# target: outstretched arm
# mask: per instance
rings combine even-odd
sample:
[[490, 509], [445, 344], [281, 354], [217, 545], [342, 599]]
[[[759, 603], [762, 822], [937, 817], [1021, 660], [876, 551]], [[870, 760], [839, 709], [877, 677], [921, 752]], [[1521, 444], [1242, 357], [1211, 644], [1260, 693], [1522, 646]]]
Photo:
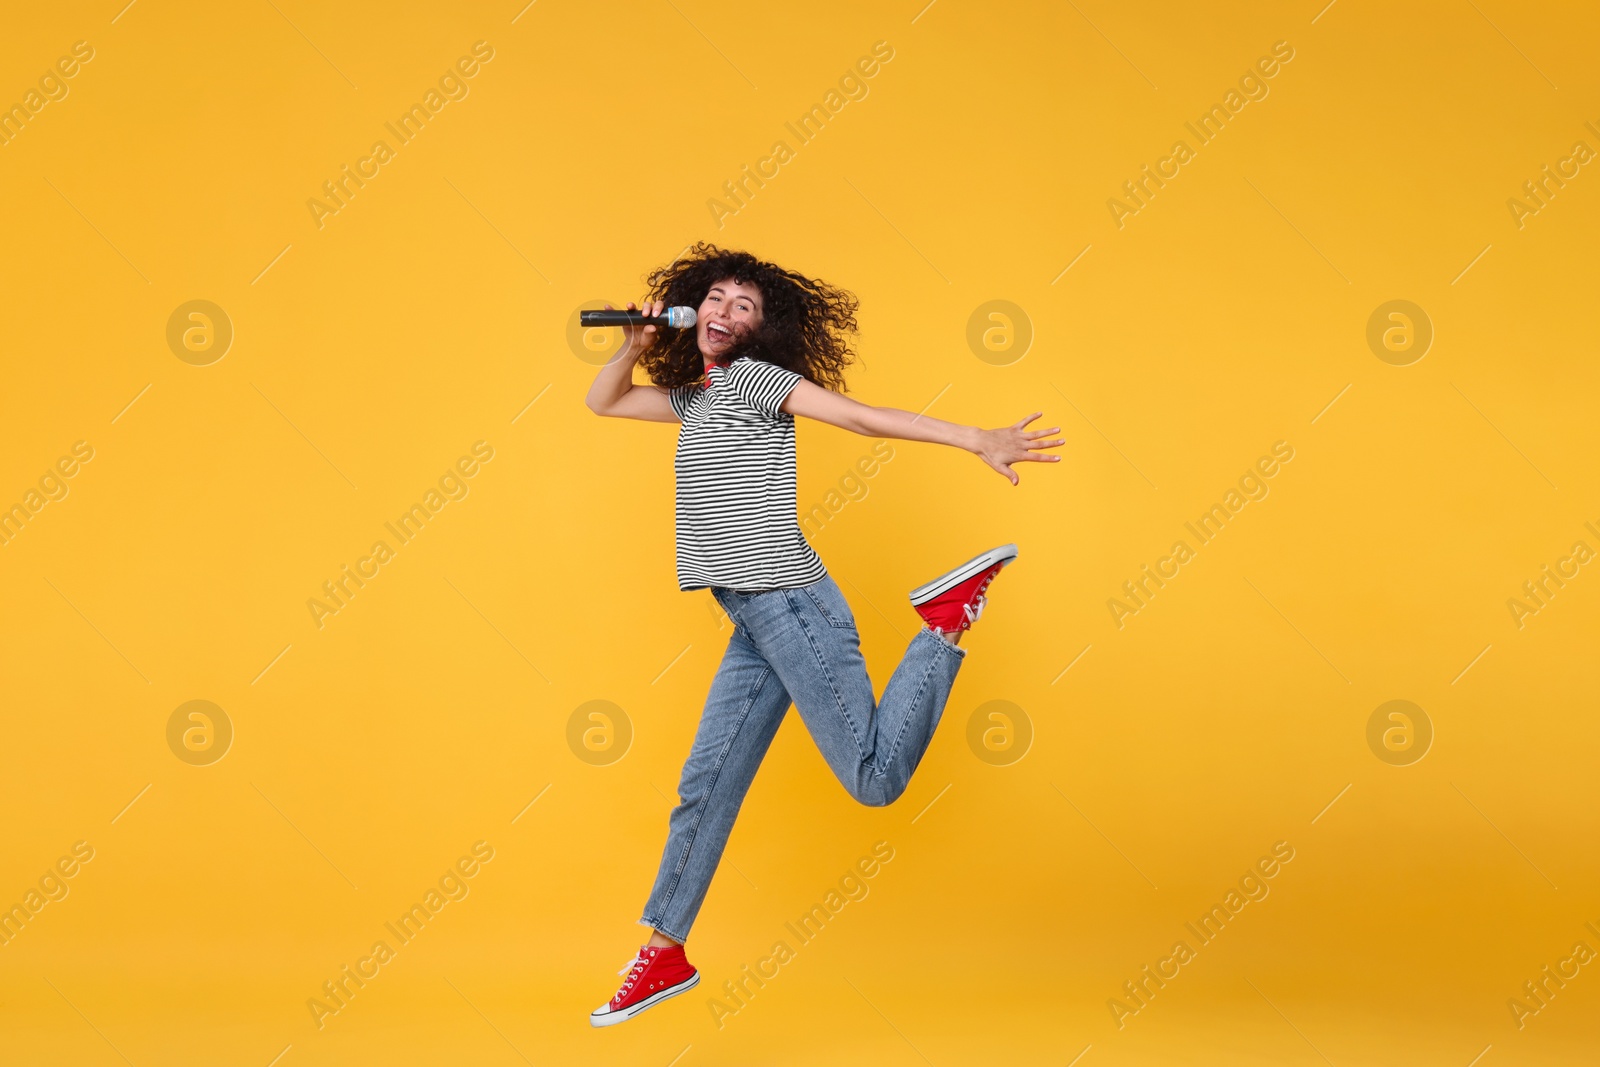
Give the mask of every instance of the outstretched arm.
[[780, 409], [792, 415], [806, 417], [868, 436], [930, 442], [954, 446], [974, 453], [1015, 485], [1020, 481], [1010, 464], [1021, 461], [1059, 461], [1059, 454], [1036, 454], [1036, 450], [1061, 446], [1065, 440], [1038, 440], [1059, 432], [1059, 427], [1030, 432], [1024, 428], [1043, 414], [1038, 412], [1007, 427], [988, 429], [953, 423], [899, 409], [868, 405], [806, 381], [799, 381], [785, 399]]
[[[656, 326], [623, 327], [624, 343], [617, 355], [599, 370], [586, 398], [588, 408], [599, 415], [665, 422], [679, 421], [669, 402], [667, 389], [653, 385], [635, 385], [632, 380], [632, 371], [641, 353], [655, 342]], [[663, 304], [659, 301], [642, 309], [648, 314], [660, 315]], [[627, 305], [628, 310], [635, 310], [634, 302]]]

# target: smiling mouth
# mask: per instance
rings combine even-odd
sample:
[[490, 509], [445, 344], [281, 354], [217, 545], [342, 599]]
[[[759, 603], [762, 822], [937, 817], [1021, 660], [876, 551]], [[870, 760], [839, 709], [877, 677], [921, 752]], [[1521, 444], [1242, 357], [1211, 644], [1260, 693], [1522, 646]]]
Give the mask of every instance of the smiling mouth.
[[732, 339], [732, 333], [726, 329], [715, 324], [707, 323], [706, 334], [708, 343], [719, 345], [724, 344]]

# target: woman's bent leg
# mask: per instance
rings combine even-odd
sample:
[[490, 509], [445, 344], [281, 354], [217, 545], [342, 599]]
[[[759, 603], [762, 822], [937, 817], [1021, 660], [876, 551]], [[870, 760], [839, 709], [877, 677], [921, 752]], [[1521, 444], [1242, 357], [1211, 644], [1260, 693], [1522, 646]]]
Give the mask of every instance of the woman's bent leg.
[[913, 638], [880, 699], [875, 701], [852, 612], [831, 576], [808, 586], [765, 593], [746, 602], [741, 617], [757, 649], [776, 672], [828, 764], [853, 797], [868, 805], [885, 805], [900, 797], [925, 753], [940, 720], [965, 652], [923, 627]]
[[767, 661], [736, 627], [713, 683], [678, 788], [680, 803], [670, 812], [668, 837], [657, 876], [640, 921], [678, 942], [684, 941], [702, 904], [740, 807], [756, 772], [790, 704], [790, 696]]

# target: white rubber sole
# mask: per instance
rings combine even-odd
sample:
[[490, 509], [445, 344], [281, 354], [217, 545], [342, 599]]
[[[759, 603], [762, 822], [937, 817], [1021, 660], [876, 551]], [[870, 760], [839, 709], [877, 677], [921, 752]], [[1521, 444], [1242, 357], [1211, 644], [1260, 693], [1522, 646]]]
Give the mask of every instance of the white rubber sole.
[[693, 977], [672, 987], [667, 988], [626, 1008], [615, 1011], [609, 1011], [609, 1002], [590, 1014], [591, 1025], [595, 1027], [611, 1026], [630, 1019], [645, 1010], [667, 999], [687, 991], [697, 985], [701, 978], [697, 970]]
[[910, 599], [913, 606], [921, 605], [998, 563], [1006, 565], [1018, 556], [1018, 547], [1014, 543], [1001, 546], [987, 551], [947, 573], [924, 584], [911, 591]]

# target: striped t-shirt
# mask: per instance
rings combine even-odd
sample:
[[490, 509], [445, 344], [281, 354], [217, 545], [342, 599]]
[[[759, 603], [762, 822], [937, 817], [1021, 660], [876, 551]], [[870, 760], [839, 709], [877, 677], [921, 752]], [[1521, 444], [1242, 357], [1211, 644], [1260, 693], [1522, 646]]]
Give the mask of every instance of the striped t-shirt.
[[676, 564], [681, 591], [714, 586], [738, 590], [789, 588], [812, 584], [828, 574], [820, 558], [805, 539], [797, 520], [795, 418], [779, 408], [802, 375], [766, 362], [740, 356], [727, 366], [711, 365], [705, 386], [680, 386], [669, 391], [671, 407], [682, 423], [676, 449]]

